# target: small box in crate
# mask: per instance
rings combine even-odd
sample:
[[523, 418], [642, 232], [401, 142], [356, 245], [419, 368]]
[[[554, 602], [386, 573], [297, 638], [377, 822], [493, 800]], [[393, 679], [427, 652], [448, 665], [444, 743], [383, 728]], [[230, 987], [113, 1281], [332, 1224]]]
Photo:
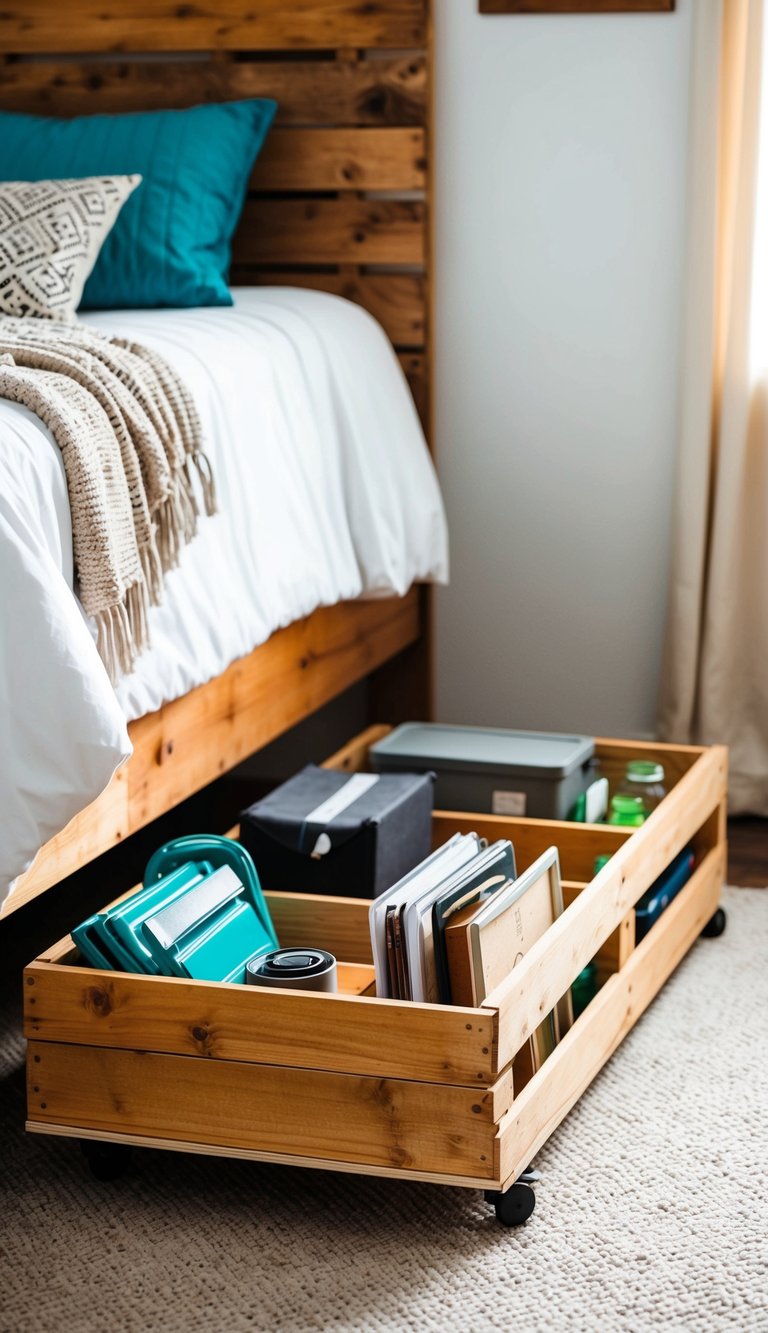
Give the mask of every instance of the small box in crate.
[[262, 887], [268, 890], [310, 892], [357, 897], [377, 897], [428, 855], [431, 850], [431, 822], [434, 776], [431, 772], [416, 774], [347, 774], [310, 765], [241, 814], [240, 840], [253, 857]]

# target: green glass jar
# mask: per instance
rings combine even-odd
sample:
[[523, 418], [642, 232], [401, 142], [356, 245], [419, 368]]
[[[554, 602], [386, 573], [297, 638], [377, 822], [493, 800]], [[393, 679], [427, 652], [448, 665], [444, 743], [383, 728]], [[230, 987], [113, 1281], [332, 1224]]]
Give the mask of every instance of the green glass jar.
[[635, 760], [628, 762], [623, 780], [618, 787], [616, 794], [641, 798], [647, 818], [666, 796], [664, 768], [658, 762], [647, 760]]
[[629, 827], [637, 827], [643, 824], [648, 815], [643, 800], [640, 796], [623, 793], [617, 793], [611, 798], [608, 820], [608, 824]]

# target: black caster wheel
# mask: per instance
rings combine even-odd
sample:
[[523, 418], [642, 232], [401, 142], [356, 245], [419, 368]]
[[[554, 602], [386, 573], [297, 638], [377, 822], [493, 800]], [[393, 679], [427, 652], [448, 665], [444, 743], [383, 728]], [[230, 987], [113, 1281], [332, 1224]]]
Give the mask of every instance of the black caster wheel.
[[508, 1227], [519, 1226], [526, 1222], [533, 1212], [535, 1207], [536, 1197], [534, 1190], [528, 1185], [518, 1181], [505, 1192], [485, 1191], [485, 1199], [494, 1205], [497, 1221], [502, 1225]]
[[725, 931], [727, 919], [724, 909], [718, 907], [712, 916], [701, 931], [701, 936], [705, 938], [712, 938], [719, 937]]
[[108, 1182], [121, 1178], [129, 1169], [131, 1161], [131, 1149], [130, 1145], [112, 1143], [93, 1140], [82, 1140], [80, 1145], [90, 1173], [97, 1181]]

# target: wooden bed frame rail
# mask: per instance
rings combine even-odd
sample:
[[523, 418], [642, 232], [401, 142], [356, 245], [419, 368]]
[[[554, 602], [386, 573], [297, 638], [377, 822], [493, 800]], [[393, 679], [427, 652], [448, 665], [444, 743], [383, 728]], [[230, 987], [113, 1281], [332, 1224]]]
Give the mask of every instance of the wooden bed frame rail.
[[[273, 96], [280, 104], [274, 127], [255, 168], [233, 249], [232, 283], [306, 286], [339, 294], [368, 308], [388, 332], [430, 436], [429, 201], [429, 108], [430, 16], [428, 0], [259, 0], [217, 0], [195, 5], [136, 0], [10, 0], [0, 25], [0, 109], [56, 116], [155, 109], [260, 96]], [[135, 753], [105, 793], [44, 848], [0, 913], [15, 909], [243, 759], [355, 682], [370, 676], [372, 716], [429, 715], [430, 705], [430, 597], [423, 587], [400, 599], [329, 607], [282, 631], [215, 680], [130, 726]]]

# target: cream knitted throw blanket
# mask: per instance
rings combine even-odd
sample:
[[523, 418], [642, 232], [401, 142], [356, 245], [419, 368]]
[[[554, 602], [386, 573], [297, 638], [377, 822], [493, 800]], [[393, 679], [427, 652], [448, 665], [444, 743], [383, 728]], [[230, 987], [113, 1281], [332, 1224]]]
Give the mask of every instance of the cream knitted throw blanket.
[[199, 514], [216, 511], [215, 487], [208, 460], [202, 448], [200, 421], [190, 393], [174, 371], [154, 351], [135, 343], [109, 338], [85, 326], [5, 317], [0, 320], [0, 396], [25, 405], [47, 425], [61, 450], [70, 501], [77, 591], [85, 611], [95, 619], [98, 649], [113, 682], [132, 669], [136, 658], [149, 641], [147, 609], [162, 600], [163, 574], [178, 562], [180, 551], [195, 533]]

